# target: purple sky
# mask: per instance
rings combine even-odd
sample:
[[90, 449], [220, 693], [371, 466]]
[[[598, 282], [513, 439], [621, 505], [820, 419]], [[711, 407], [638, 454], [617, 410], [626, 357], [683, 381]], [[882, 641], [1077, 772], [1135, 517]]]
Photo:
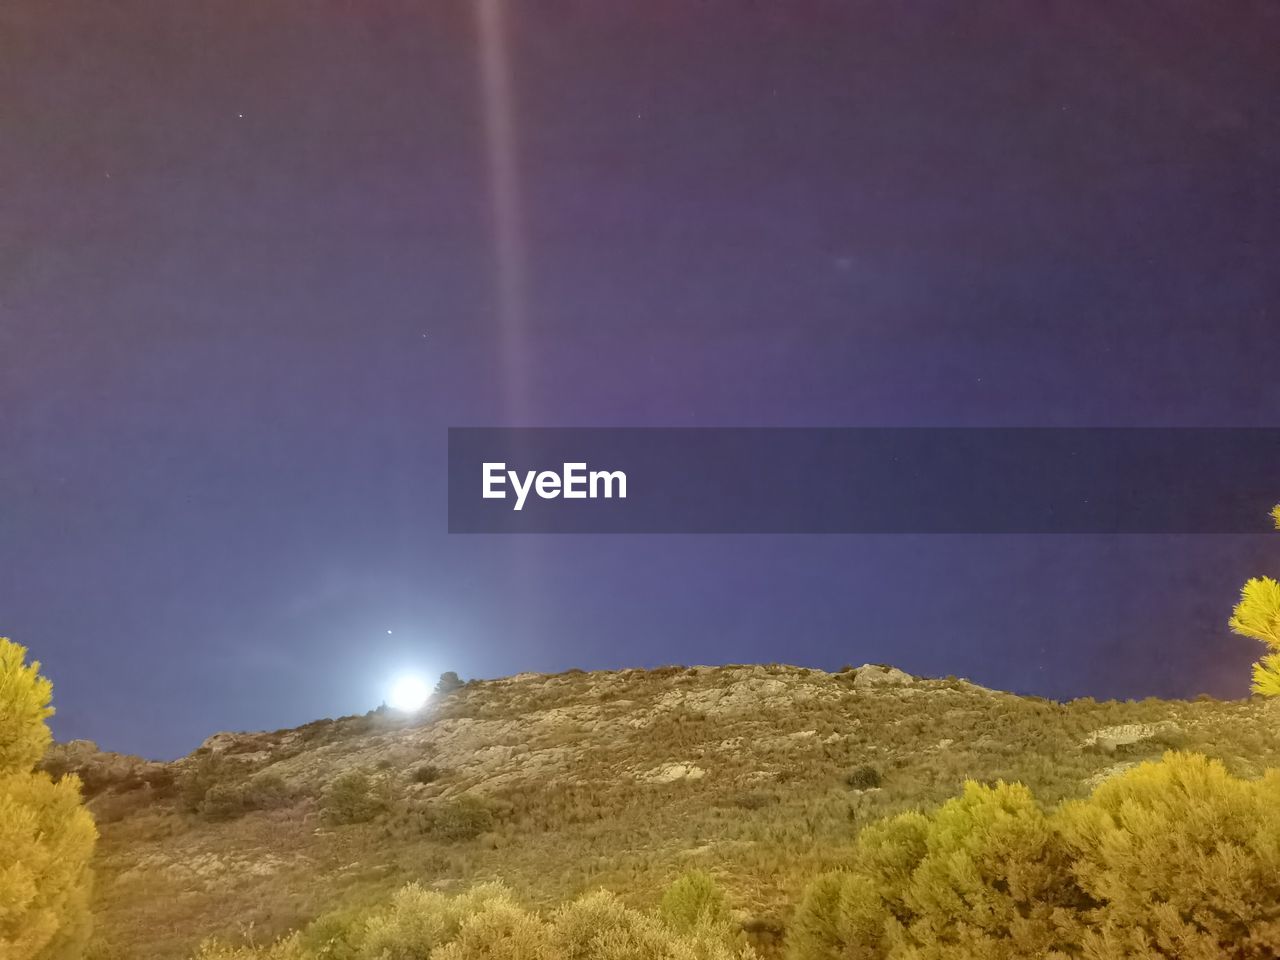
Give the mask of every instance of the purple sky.
[[1050, 696], [1243, 695], [1256, 644], [1227, 634], [1224, 621], [1243, 578], [1280, 567], [1280, 539], [1212, 537], [450, 537], [445, 533], [444, 444], [448, 425], [1280, 425], [1280, 338], [1275, 337], [1280, 251], [1280, 10], [1271, 4], [949, 3], [543, 2], [509, 6], [507, 40], [527, 282], [517, 355], [504, 357], [476, 21], [469, 2], [12, 2], [0, 14], [0, 629], [32, 648], [56, 683], [56, 734], [163, 757], [188, 751], [214, 729], [282, 726], [376, 706], [400, 669], [475, 675], [684, 662], [786, 661], [827, 668], [873, 660]]

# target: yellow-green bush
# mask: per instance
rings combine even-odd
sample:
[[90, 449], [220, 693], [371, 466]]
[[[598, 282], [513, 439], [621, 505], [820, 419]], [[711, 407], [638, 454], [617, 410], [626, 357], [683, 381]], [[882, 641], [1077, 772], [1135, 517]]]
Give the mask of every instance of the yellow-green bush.
[[[1269, 577], [1251, 578], [1242, 589], [1241, 598], [1234, 609], [1228, 625], [1234, 632], [1257, 640], [1265, 644], [1269, 652], [1253, 665], [1252, 691], [1267, 696], [1280, 696], [1280, 583]], [[1276, 528], [1280, 530], [1280, 504], [1272, 508], [1271, 515]]]
[[39, 675], [39, 663], [25, 664], [26, 648], [0, 637], [0, 956], [7, 960], [28, 960], [78, 956], [89, 933], [88, 899], [91, 880], [88, 865], [97, 836], [92, 819], [82, 806], [78, 779], [68, 775], [55, 782], [47, 773], [34, 771], [51, 739], [46, 720], [54, 712], [49, 705], [52, 690], [49, 681]]
[[198, 953], [199, 960], [306, 960], [310, 955], [303, 949], [299, 936], [293, 935], [268, 946], [263, 947], [247, 946], [233, 946], [213, 941], [209, 941], [202, 945]]
[[928, 815], [910, 812], [870, 826], [860, 834], [849, 870], [825, 874], [808, 887], [788, 936], [792, 960], [975, 958], [1178, 958], [1184, 960], [1274, 957], [1280, 946], [1280, 770], [1254, 782], [1231, 778], [1220, 764], [1198, 756], [1169, 753], [1159, 763], [1146, 763], [1103, 784], [1089, 798], [1046, 812], [1021, 785], [966, 785], [964, 792]]
[[1147, 763], [1098, 787], [1089, 800], [1066, 804], [1054, 819], [1073, 859], [1075, 880], [1097, 906], [1086, 915], [1085, 956], [1161, 956], [1192, 960], [1280, 957], [1280, 770], [1269, 770], [1261, 780], [1247, 781], [1231, 777], [1222, 765], [1194, 755], [1167, 755], [1162, 763]]
[[[660, 916], [629, 908], [612, 894], [602, 891], [580, 897], [543, 917], [517, 903], [504, 886], [490, 883], [478, 885], [454, 897], [411, 884], [398, 891], [386, 906], [364, 913], [333, 915], [319, 919], [306, 930], [266, 947], [236, 947], [210, 942], [202, 946], [196, 960], [752, 960], [751, 950], [740, 945], [723, 909], [699, 909], [689, 930], [677, 930]], [[705, 876], [683, 883], [675, 901], [722, 905], [722, 897]]]
[[710, 875], [702, 871], [694, 871], [685, 873], [669, 886], [662, 896], [658, 909], [659, 916], [668, 926], [677, 931], [687, 933], [705, 926], [717, 927], [727, 925], [729, 921], [728, 907], [723, 893]]

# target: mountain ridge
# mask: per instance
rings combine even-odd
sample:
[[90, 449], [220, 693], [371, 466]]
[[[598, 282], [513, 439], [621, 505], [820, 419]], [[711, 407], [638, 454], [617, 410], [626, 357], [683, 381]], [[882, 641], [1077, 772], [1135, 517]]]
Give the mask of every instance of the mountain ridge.
[[956, 678], [929, 679], [870, 664], [833, 673], [777, 664], [533, 674], [470, 682], [411, 716], [383, 710], [271, 732], [216, 733], [188, 756], [165, 764], [90, 752], [86, 745], [53, 748], [45, 766], [82, 775], [100, 826], [98, 910], [101, 935], [110, 957], [183, 957], [206, 935], [273, 937], [335, 906], [371, 902], [411, 879], [445, 891], [500, 878], [531, 904], [543, 907], [602, 885], [641, 905], [681, 871], [695, 866], [716, 875], [765, 954], [775, 948], [806, 879], [841, 863], [860, 827], [882, 816], [943, 801], [969, 780], [1021, 780], [1047, 805], [1078, 795], [1125, 768], [1174, 748], [1221, 758], [1236, 775], [1253, 776], [1280, 762], [1276, 705], [1262, 701], [1051, 701], [992, 690]]

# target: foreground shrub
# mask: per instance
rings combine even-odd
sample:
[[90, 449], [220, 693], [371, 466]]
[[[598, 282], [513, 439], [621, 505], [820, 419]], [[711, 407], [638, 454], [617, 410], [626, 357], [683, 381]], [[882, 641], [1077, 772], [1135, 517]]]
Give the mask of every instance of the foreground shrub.
[[850, 870], [820, 876], [807, 890], [788, 936], [792, 960], [871, 958], [1086, 958], [1161, 957], [1195, 960], [1273, 957], [1280, 946], [1280, 770], [1255, 783], [1233, 779], [1220, 764], [1195, 755], [1170, 754], [1100, 785], [1091, 797], [1046, 813], [1021, 785], [966, 785], [964, 793], [928, 815], [909, 812], [868, 827], [859, 837]]
[[1242, 958], [1280, 957], [1280, 770], [1269, 770], [1261, 781], [1245, 781], [1230, 776], [1221, 764], [1194, 755], [1167, 755], [1164, 763], [1144, 765], [1099, 786], [1089, 800], [1066, 805], [1056, 820], [1074, 858], [1074, 871], [1081, 889], [1096, 901], [1085, 937], [1086, 955], [1125, 956], [1152, 954], [1196, 960], [1225, 957]]
[[260, 948], [251, 946], [234, 947], [214, 941], [206, 941], [201, 947], [197, 955], [201, 960], [304, 960], [307, 956], [297, 936], [292, 936], [281, 940], [269, 946]]
[[852, 873], [832, 872], [821, 875], [807, 887], [787, 934], [788, 954], [799, 960], [814, 958], [840, 958], [844, 960], [870, 960], [887, 955], [886, 936], [887, 916], [873, 882], [868, 877]]
[[436, 960], [530, 960], [547, 958], [545, 947], [547, 927], [536, 915], [524, 910], [506, 897], [490, 899], [478, 909], [462, 916], [455, 939], [433, 952], [432, 957]]
[[[752, 960], [750, 949], [735, 946], [735, 935], [721, 911], [698, 909], [694, 927], [682, 933], [657, 916], [629, 908], [612, 894], [602, 891], [579, 898], [543, 917], [522, 907], [501, 884], [481, 884], [458, 896], [447, 896], [412, 883], [398, 891], [386, 906], [363, 914], [334, 914], [316, 921], [307, 930], [268, 947], [232, 947], [212, 942], [202, 945], [196, 960]], [[723, 904], [709, 879], [700, 878], [681, 885], [676, 901]]]
[[691, 871], [684, 874], [667, 888], [659, 905], [658, 914], [667, 925], [678, 932], [687, 933], [702, 927], [725, 927], [729, 921], [728, 907], [723, 893], [710, 875], [702, 871]]
[[373, 914], [368, 920], [358, 947], [357, 956], [371, 960], [420, 960], [433, 955], [433, 951], [456, 938], [466, 917], [482, 910], [489, 902], [509, 900], [506, 889], [497, 884], [481, 884], [458, 896], [452, 897], [411, 884], [396, 893], [388, 907]]
[[46, 720], [54, 712], [49, 705], [52, 690], [50, 682], [39, 675], [39, 663], [25, 664], [26, 648], [0, 637], [0, 956], [7, 960], [80, 956], [89, 932], [90, 859], [96, 839], [94, 823], [82, 806], [78, 779], [67, 775], [55, 782], [47, 773], [34, 771], [51, 739]]

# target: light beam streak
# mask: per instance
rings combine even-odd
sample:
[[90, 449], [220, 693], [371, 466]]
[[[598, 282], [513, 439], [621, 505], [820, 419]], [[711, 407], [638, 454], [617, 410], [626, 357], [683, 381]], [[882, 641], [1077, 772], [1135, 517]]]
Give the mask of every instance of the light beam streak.
[[507, 43], [504, 0], [475, 0], [484, 124], [497, 287], [497, 301], [504, 405], [508, 424], [514, 426], [516, 420], [526, 421], [529, 414], [527, 387], [527, 254], [520, 192], [518, 147], [511, 89], [511, 70]]

